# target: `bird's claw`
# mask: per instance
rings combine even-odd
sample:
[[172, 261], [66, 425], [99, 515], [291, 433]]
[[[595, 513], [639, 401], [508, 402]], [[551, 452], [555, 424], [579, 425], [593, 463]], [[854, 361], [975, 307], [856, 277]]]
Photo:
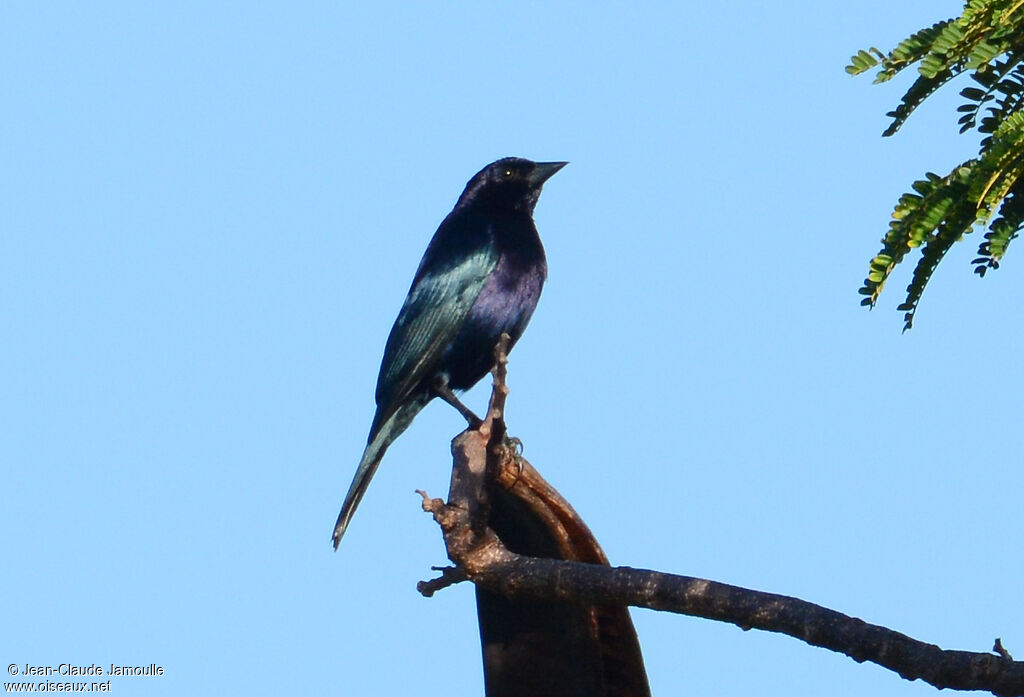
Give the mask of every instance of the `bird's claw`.
[[523, 442], [517, 437], [512, 437], [506, 436], [504, 442], [504, 446], [514, 450], [514, 455], [517, 457], [522, 456], [524, 447]]

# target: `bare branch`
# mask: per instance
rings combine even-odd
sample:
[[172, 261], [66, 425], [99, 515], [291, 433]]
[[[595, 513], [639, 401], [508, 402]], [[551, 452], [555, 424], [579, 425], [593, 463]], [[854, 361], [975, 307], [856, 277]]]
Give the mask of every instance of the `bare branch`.
[[432, 567], [432, 570], [440, 571], [441, 575], [437, 578], [425, 581], [420, 581], [417, 585], [417, 590], [426, 597], [431, 597], [438, 591], [448, 587], [462, 582], [468, 580], [464, 572], [456, 567], [450, 566], [446, 567]]
[[604, 604], [631, 605], [733, 623], [744, 629], [753, 628], [787, 634], [816, 646], [847, 654], [858, 662], [871, 661], [896, 672], [908, 680], [921, 679], [939, 688], [989, 691], [997, 695], [1024, 695], [1024, 665], [993, 654], [946, 650], [916, 640], [902, 634], [796, 598], [761, 592], [701, 579], [625, 567], [604, 567], [599, 565], [522, 557], [493, 550], [485, 557], [466, 558], [469, 579], [479, 585], [513, 598], [524, 597], [572, 600]]
[[449, 558], [466, 577], [479, 587], [512, 599], [546, 599], [606, 606], [635, 606], [732, 623], [746, 630], [751, 628], [785, 634], [819, 647], [846, 654], [858, 662], [872, 661], [910, 680], [920, 679], [938, 688], [987, 691], [1002, 697], [1024, 697], [1024, 662], [1015, 662], [997, 639], [993, 654], [948, 650], [797, 598], [747, 589], [703, 579], [632, 568], [607, 566], [599, 547], [571, 561], [523, 556], [510, 551], [485, 523], [488, 482], [514, 494], [520, 501], [542, 498], [549, 515], [561, 525], [567, 538], [590, 533], [568, 505], [506, 440], [503, 413], [508, 390], [505, 384], [505, 348], [499, 345], [491, 403], [486, 419], [477, 429], [464, 431], [453, 443], [454, 468], [448, 502], [425, 499], [424, 509], [431, 512], [443, 531]]

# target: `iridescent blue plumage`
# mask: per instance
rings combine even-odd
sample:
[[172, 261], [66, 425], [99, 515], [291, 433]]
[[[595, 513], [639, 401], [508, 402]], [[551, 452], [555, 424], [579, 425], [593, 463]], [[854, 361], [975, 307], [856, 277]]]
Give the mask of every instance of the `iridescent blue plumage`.
[[545, 256], [532, 216], [543, 183], [567, 163], [537, 163], [518, 158], [505, 158], [488, 165], [470, 180], [451, 213], [442, 222], [428, 246], [402, 308], [387, 341], [376, 390], [377, 407], [364, 453], [338, 518], [333, 537], [335, 549], [388, 446], [406, 429], [417, 413], [446, 386], [456, 390], [469, 389], [488, 372], [493, 362], [493, 349], [503, 331], [509, 333], [513, 346], [524, 330], [538, 302], [547, 271]]

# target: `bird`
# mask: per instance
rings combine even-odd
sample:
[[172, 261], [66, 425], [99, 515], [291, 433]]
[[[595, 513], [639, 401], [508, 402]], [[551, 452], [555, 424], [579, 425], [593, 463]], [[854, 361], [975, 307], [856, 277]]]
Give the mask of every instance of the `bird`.
[[429, 242], [386, 343], [375, 392], [376, 409], [370, 428], [366, 446], [336, 522], [332, 538], [336, 550], [388, 447], [406, 430], [416, 415], [435, 397], [441, 397], [473, 424], [477, 417], [459, 401], [454, 392], [468, 390], [492, 368], [494, 348], [503, 332], [510, 335], [510, 349], [522, 335], [537, 305], [547, 274], [546, 256], [532, 216], [544, 183], [568, 162], [536, 162], [516, 157], [505, 157], [486, 166], [474, 175]]

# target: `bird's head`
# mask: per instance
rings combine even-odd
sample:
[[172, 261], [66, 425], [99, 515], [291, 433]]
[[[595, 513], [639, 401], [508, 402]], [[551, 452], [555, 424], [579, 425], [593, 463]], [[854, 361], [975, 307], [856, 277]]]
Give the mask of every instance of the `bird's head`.
[[470, 204], [512, 210], [520, 210], [530, 214], [535, 208], [543, 183], [568, 163], [564, 162], [535, 162], [522, 158], [508, 157], [496, 161], [486, 166], [469, 181], [459, 201], [460, 205]]

